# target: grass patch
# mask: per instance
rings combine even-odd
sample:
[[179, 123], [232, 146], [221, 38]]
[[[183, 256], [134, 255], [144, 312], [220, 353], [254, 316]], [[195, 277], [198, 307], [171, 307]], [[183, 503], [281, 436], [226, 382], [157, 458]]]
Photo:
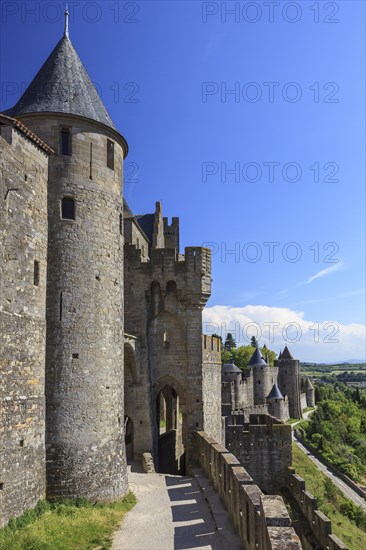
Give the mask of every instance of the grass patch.
[[136, 504], [136, 497], [130, 492], [126, 497], [116, 502], [108, 504], [92, 504], [84, 499], [71, 500], [53, 504], [40, 500], [35, 509], [28, 511], [18, 518], [12, 519], [7, 526], [0, 530], [0, 550], [91, 550], [97, 547], [101, 550], [108, 550], [111, 546], [113, 533], [118, 527], [123, 517]]
[[[363, 522], [362, 518], [364, 513], [361, 508], [355, 505], [348, 499], [343, 494], [328, 477], [323, 474], [304, 453], [300, 450], [296, 444], [293, 444], [293, 462], [292, 464], [296, 471], [306, 482], [306, 489], [312, 493], [318, 500], [318, 508], [332, 520], [332, 532], [346, 544], [351, 550], [364, 550], [366, 536], [364, 531], [356, 525], [357, 513], [360, 517], [361, 525]], [[352, 509], [356, 514], [355, 519], [350, 519], [351, 515], [348, 513], [348, 509]]]
[[286, 419], [286, 423], [291, 425], [295, 423], [300, 422], [300, 420], [299, 419], [291, 418], [287, 420]]

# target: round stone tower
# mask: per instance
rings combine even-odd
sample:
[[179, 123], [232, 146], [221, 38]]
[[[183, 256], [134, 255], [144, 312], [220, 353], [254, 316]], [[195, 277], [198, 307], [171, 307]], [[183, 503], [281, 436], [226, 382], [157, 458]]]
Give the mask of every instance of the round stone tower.
[[272, 388], [266, 400], [268, 404], [269, 413], [273, 416], [281, 420], [287, 420], [283, 417], [285, 416], [284, 411], [285, 400], [278, 387], [277, 383], [275, 383]]
[[124, 442], [123, 379], [123, 277], [122, 192], [123, 160], [127, 153], [127, 143], [117, 130], [70, 41], [66, 24], [65, 33], [24, 94], [9, 114], [23, 121], [56, 152], [49, 164], [48, 201], [47, 345], [46, 356], [46, 426], [47, 498], [81, 497], [101, 501], [115, 500], [127, 492], [127, 473]]
[[253, 376], [254, 398], [254, 405], [262, 405], [266, 404], [266, 399], [270, 391], [272, 386], [272, 382], [270, 370], [271, 369], [262, 356], [258, 348], [258, 346], [250, 359], [248, 366], [253, 368]]
[[308, 376], [306, 379], [305, 385], [305, 389], [307, 406], [310, 407], [315, 407], [315, 391], [314, 387], [309, 378]]
[[[222, 386], [222, 392], [226, 399], [222, 401], [226, 404], [226, 402], [230, 402], [231, 408], [230, 412], [232, 410], [241, 408], [243, 405], [242, 373], [241, 369], [235, 366], [233, 358], [230, 363], [227, 363], [222, 366], [221, 376]], [[228, 394], [230, 396], [228, 400], [227, 398]]]

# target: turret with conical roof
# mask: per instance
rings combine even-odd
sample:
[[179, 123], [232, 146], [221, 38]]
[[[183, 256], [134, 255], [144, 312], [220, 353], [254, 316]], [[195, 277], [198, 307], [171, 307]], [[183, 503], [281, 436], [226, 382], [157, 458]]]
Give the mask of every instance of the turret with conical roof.
[[243, 405], [242, 398], [242, 380], [243, 374], [241, 369], [235, 365], [233, 357], [230, 362], [223, 365], [221, 373], [222, 389], [222, 397], [223, 411], [228, 413], [229, 415], [232, 409], [239, 409]]
[[309, 378], [310, 377], [307, 377], [305, 383], [305, 389], [307, 405], [309, 407], [314, 407], [315, 405], [315, 391], [314, 387]]
[[274, 383], [272, 388], [266, 399], [268, 406], [269, 413], [280, 420], [284, 421], [288, 419], [288, 402], [283, 396], [277, 384], [278, 383]]
[[288, 345], [286, 345], [281, 355], [281, 359], [284, 360], [292, 360], [294, 359], [287, 346]]
[[271, 372], [271, 368], [264, 359], [257, 346], [248, 364], [253, 370], [253, 378], [254, 400], [254, 405], [262, 405], [266, 404], [266, 398], [274, 382], [274, 378]]
[[125, 156], [127, 152], [127, 143], [119, 133], [77, 53], [74, 48], [65, 27], [65, 33], [41, 67], [15, 106], [7, 110], [4, 114], [20, 119], [25, 119], [25, 115], [44, 113], [61, 113], [85, 118], [106, 126], [119, 136], [118, 138], [123, 146]]
[[127, 492], [127, 472], [123, 428], [124, 417], [123, 402], [123, 247], [123, 221], [122, 186], [123, 160], [127, 153], [127, 144], [116, 128], [69, 39], [65, 21], [65, 33], [18, 102], [8, 113], [22, 121], [57, 153], [49, 160], [48, 197], [48, 233], [46, 395], [47, 497], [52, 498], [84, 497], [91, 500], [106, 501], [120, 498]]

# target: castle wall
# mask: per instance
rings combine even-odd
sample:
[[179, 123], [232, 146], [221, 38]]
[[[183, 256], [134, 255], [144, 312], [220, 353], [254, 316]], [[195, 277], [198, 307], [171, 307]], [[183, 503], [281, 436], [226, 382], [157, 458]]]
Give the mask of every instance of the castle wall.
[[229, 451], [235, 455], [243, 466], [263, 490], [270, 493], [278, 490], [286, 482], [287, 469], [292, 463], [292, 453], [291, 446], [292, 442], [290, 425], [284, 424], [267, 415], [250, 415], [250, 424], [244, 423], [244, 416], [237, 415], [227, 419], [226, 430], [226, 445]]
[[253, 373], [253, 369], [251, 369], [248, 376], [244, 379], [243, 396], [244, 406], [247, 407], [253, 407], [254, 405], [254, 390]]
[[202, 390], [203, 396], [203, 402], [205, 402], [203, 423], [204, 431], [209, 434], [219, 442], [221, 442], [221, 436], [222, 430], [221, 423], [217, 421], [221, 415], [221, 348], [220, 339], [206, 335], [202, 335], [203, 377], [203, 386]]
[[220, 360], [210, 357], [203, 358], [202, 341], [202, 309], [210, 294], [211, 280], [210, 251], [197, 247], [187, 247], [183, 257], [171, 249], [151, 249], [150, 262], [141, 262], [141, 252], [133, 246], [125, 245], [125, 274], [126, 332], [135, 335], [139, 340], [141, 345], [142, 371], [146, 373], [141, 385], [149, 384], [148, 391], [152, 399], [148, 402], [139, 403], [140, 413], [150, 420], [151, 439], [146, 439], [146, 446], [152, 445], [155, 458], [157, 454], [156, 444], [157, 436], [156, 401], [160, 392], [167, 384], [177, 392], [182, 415], [184, 447], [189, 454], [191, 448], [193, 433], [205, 424], [216, 433], [221, 433], [221, 413], [219, 409], [212, 415], [212, 396], [213, 386], [217, 387], [217, 400], [220, 400], [220, 372], [217, 367]]
[[307, 408], [308, 405], [307, 404], [306, 393], [301, 393], [300, 396], [300, 401], [301, 411], [302, 411]]
[[[11, 126], [1, 126], [0, 145], [0, 295], [0, 459], [0, 528], [12, 517], [17, 516], [33, 506], [45, 496], [45, 412], [44, 383], [46, 325], [45, 321], [47, 254], [47, 171], [48, 155], [33, 142]], [[35, 272], [35, 262], [39, 262], [39, 281]]]
[[171, 225], [168, 222], [168, 218], [164, 217], [163, 220], [164, 227], [164, 231], [165, 247], [168, 248], [174, 248], [178, 251], [180, 250], [179, 243], [179, 217], [173, 217]]
[[[123, 211], [121, 187], [124, 153], [115, 132], [101, 125], [72, 116], [62, 115], [53, 117], [37, 114], [22, 117], [35, 132], [58, 152], [60, 126], [70, 126], [72, 134], [72, 156], [55, 155], [49, 162], [48, 204], [49, 230], [47, 306], [46, 400], [47, 404], [46, 428], [47, 460], [47, 494], [49, 498], [71, 497], [83, 497], [93, 500], [106, 501], [122, 497], [127, 492], [127, 472], [124, 441], [123, 418], [123, 241], [121, 217]], [[66, 196], [75, 200], [75, 219], [61, 219], [61, 200]], [[107, 137], [114, 142], [114, 170], [107, 167]]]
[[142, 259], [148, 259], [149, 246], [149, 242], [147, 238], [141, 229], [135, 221], [131, 218], [124, 218], [124, 237], [125, 243], [129, 244], [133, 244], [141, 250]]
[[315, 392], [313, 388], [311, 389], [306, 389], [306, 406], [309, 407], [315, 407]]
[[291, 521], [282, 498], [277, 496], [265, 496], [253, 480], [245, 468], [240, 465], [236, 457], [227, 449], [203, 432], [197, 432], [195, 440], [195, 459], [210, 480], [221, 497], [230, 515], [243, 544], [244, 550], [253, 550], [257, 549], [266, 550], [276, 549], [293, 550], [302, 548], [300, 541], [291, 525]]
[[289, 467], [287, 471], [287, 481], [286, 485], [297, 502], [302, 513], [307, 520], [310, 528], [316, 539], [324, 550], [347, 550], [347, 546], [334, 535], [332, 533], [332, 527], [330, 519], [317, 509], [317, 500], [310, 492], [306, 490], [305, 481], [298, 475], [292, 467]]

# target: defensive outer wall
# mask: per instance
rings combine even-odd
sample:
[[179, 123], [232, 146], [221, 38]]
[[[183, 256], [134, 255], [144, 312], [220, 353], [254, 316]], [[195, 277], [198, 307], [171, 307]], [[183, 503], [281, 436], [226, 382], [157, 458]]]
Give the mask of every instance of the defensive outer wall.
[[[301, 549], [312, 550], [312, 546], [307, 545], [306, 540], [302, 543], [291, 525], [291, 521], [282, 497], [275, 495], [265, 495], [233, 454], [204, 432], [197, 432], [194, 458], [214, 485], [226, 507], [239, 534], [245, 550], [269, 550], [273, 549], [290, 550]], [[347, 546], [331, 533], [331, 521], [317, 509], [316, 498], [306, 491], [304, 480], [296, 474], [293, 468], [287, 468], [286, 485], [298, 503], [303, 514], [309, 522], [312, 531], [320, 547], [324, 550], [347, 550]]]
[[47, 226], [47, 193], [48, 157], [53, 151], [19, 122], [0, 114], [1, 169], [0, 176], [0, 361], [1, 368], [0, 385], [0, 436], [1, 440], [0, 459], [0, 527], [13, 517], [34, 506], [45, 494], [45, 422], [44, 371], [46, 340], [46, 315]]

